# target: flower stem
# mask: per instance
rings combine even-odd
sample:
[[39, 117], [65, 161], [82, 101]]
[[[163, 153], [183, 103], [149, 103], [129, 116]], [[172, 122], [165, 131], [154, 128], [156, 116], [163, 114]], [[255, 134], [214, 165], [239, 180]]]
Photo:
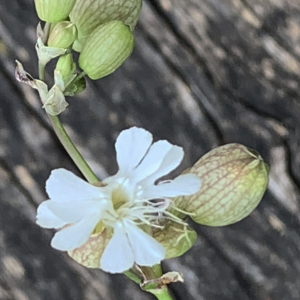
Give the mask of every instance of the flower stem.
[[45, 65], [40, 62], [39, 62], [38, 66], [39, 74], [39, 79], [43, 81], [45, 81]]
[[127, 271], [125, 271], [124, 274], [125, 275], [130, 279], [136, 283], [139, 284], [141, 283], [141, 280], [133, 271], [129, 270]]
[[62, 125], [57, 116], [53, 116], [49, 114], [47, 114], [54, 130], [57, 136], [65, 149], [73, 161], [79, 169], [89, 183], [94, 184], [100, 181], [98, 179], [82, 156], [69, 137]]
[[44, 28], [43, 27], [44, 34], [44, 38], [43, 36], [42, 42], [45, 44], [47, 42], [49, 35], [51, 24], [52, 23], [46, 22]]
[[[82, 156], [67, 134], [58, 117], [47, 114], [53, 128], [58, 138], [69, 155], [73, 161], [79, 169], [89, 183], [93, 184], [99, 181], [97, 177]], [[39, 63], [39, 78], [44, 81], [45, 77], [45, 65]]]
[[74, 80], [70, 82], [66, 87], [65, 85], [65, 90], [70, 86], [75, 84], [76, 83], [82, 78], [86, 75], [86, 72], [83, 71], [77, 75]]
[[173, 300], [173, 299], [169, 293], [167, 288], [166, 286], [162, 286], [164, 287], [152, 290], [148, 290], [148, 292], [152, 293], [158, 300]]
[[75, 79], [70, 83], [73, 84], [77, 82], [86, 75], [86, 72], [83, 71], [77, 75]]

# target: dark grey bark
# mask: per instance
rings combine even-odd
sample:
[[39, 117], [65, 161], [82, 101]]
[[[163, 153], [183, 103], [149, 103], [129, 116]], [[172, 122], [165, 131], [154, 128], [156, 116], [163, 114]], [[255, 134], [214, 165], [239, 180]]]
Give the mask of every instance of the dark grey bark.
[[[134, 125], [141, 126], [152, 132], [157, 139], [166, 139], [185, 148], [186, 154], [181, 170], [191, 165], [203, 154], [212, 148], [225, 143], [238, 142], [258, 150], [271, 167], [270, 184], [262, 202], [252, 215], [236, 225], [216, 229], [193, 224], [199, 236], [195, 246], [181, 258], [164, 261], [164, 269], [184, 272], [185, 283], [170, 285], [175, 299], [232, 300], [300, 300], [300, 216], [299, 212], [300, 160], [300, 2], [296, 0], [152, 0], [145, 1], [141, 17], [135, 32], [136, 42], [134, 53], [114, 74], [96, 82], [89, 81], [87, 90], [78, 97], [69, 99], [70, 108], [60, 116], [71, 136], [100, 178], [116, 171], [114, 141], [120, 130]], [[86, 270], [64, 254], [51, 249], [50, 242], [53, 232], [35, 226], [35, 212], [37, 205], [46, 199], [44, 184], [52, 169], [62, 167], [78, 172], [57, 140], [42, 109], [36, 92], [14, 80], [14, 59], [20, 60], [28, 72], [37, 78], [37, 65], [34, 47], [36, 19], [33, 1], [25, 0], [16, 1], [2, 0], [0, 4], [0, 256], [0, 300], [70, 299], [153, 299], [122, 275], [110, 275], [98, 270]]]

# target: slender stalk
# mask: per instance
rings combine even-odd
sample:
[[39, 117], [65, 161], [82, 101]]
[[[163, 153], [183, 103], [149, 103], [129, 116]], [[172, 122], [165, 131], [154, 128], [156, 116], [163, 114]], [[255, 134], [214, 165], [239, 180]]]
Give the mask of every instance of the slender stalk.
[[98, 178], [96, 176], [82, 156], [71, 140], [63, 127], [57, 116], [54, 116], [47, 114], [54, 130], [57, 136], [67, 152], [73, 161], [79, 169], [89, 183], [93, 184], [99, 182]]
[[39, 74], [39, 79], [43, 81], [45, 81], [45, 65], [39, 62], [38, 66]]
[[43, 36], [42, 42], [45, 44], [47, 42], [50, 30], [51, 24], [52, 23], [46, 22], [44, 28], [43, 27], [44, 34], [44, 38]]
[[130, 279], [136, 283], [139, 284], [141, 283], [141, 279], [131, 270], [127, 270], [129, 271], [125, 271], [123, 274], [127, 276]]
[[[89, 182], [93, 184], [98, 182], [99, 181], [97, 177], [92, 170], [73, 143], [68, 135], [65, 130], [57, 116], [52, 116], [48, 114], [47, 114], [51, 123], [52, 126], [58, 138], [69, 155], [73, 161], [82, 173], [87, 180]], [[39, 78], [44, 81], [45, 77], [45, 67], [43, 64], [39, 63]]]
[[76, 78], [72, 80], [74, 81], [71, 81], [66, 87], [65, 85], [65, 89], [66, 91], [68, 87], [75, 84], [76, 83], [82, 78], [86, 75], [86, 72], [83, 71], [75, 77]]
[[86, 72], [82, 71], [81, 73], [76, 76], [76, 78], [69, 84], [73, 84], [77, 82], [86, 75]]
[[140, 266], [141, 271], [143, 272], [144, 276], [147, 280], [154, 280], [161, 277], [163, 273], [162, 272], [161, 264], [156, 264], [156, 265], [149, 267], [142, 267]]
[[163, 287], [159, 289], [149, 290], [147, 291], [153, 294], [158, 300], [173, 300], [173, 299], [169, 293], [167, 288], [168, 287], [164, 286]]
[[157, 264], [151, 267], [140, 267], [141, 272], [142, 271], [144, 279], [147, 279], [141, 284], [140, 284], [142, 289], [154, 295], [157, 299], [162, 300], [172, 300], [172, 298], [169, 293], [168, 290], [167, 286], [163, 284], [162, 277], [161, 277], [163, 273], [162, 272], [161, 264]]

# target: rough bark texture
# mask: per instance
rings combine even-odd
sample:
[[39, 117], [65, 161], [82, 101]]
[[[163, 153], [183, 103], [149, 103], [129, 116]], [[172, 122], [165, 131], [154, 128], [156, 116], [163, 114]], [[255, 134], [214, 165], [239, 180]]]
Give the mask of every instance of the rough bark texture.
[[[262, 202], [252, 215], [238, 224], [221, 228], [212, 228], [194, 225], [199, 237], [194, 247], [181, 258], [164, 261], [164, 269], [184, 272], [185, 283], [170, 285], [175, 299], [228, 300], [300, 300], [300, 214], [299, 209], [300, 165], [300, 2], [296, 0], [145, 0], [141, 17], [135, 32], [136, 42], [134, 53], [113, 75], [96, 82], [89, 81], [87, 90], [76, 98], [69, 99], [69, 109], [60, 116], [71, 136], [100, 178], [117, 171], [113, 142], [120, 131], [133, 125], [141, 126], [151, 131], [157, 139], [166, 139], [185, 148], [186, 154], [181, 170], [189, 166], [208, 150], [224, 143], [239, 142], [256, 149], [271, 167], [270, 184]], [[62, 167], [78, 172], [53, 133], [35, 91], [18, 83], [14, 78], [14, 59], [20, 60], [28, 72], [37, 78], [37, 65], [34, 47], [37, 19], [32, 0], [1, 0], [0, 5], [0, 258], [0, 300], [46, 300], [154, 299], [122, 275], [110, 275], [98, 270], [88, 270], [77, 264], [65, 254], [51, 249], [50, 242], [53, 232], [35, 226], [35, 211], [38, 204], [47, 198], [43, 185], [52, 169]]]

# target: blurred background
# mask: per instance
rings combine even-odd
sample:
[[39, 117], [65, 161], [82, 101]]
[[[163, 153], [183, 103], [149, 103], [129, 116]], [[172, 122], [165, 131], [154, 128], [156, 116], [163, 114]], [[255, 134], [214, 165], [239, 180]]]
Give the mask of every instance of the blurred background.
[[[165, 139], [184, 148], [186, 153], [180, 172], [193, 164], [207, 151], [224, 143], [237, 142], [257, 150], [271, 167], [269, 187], [261, 203], [251, 216], [236, 224], [221, 228], [213, 228], [192, 224], [199, 237], [193, 248], [180, 258], [163, 262], [164, 271], [181, 271], [186, 282], [170, 285], [174, 299], [221, 300], [300, 300], [300, 220], [299, 205], [300, 169], [300, 1], [293, 0], [144, 0], [142, 14], [135, 31], [135, 48], [133, 54], [114, 74], [95, 82], [88, 80], [87, 90], [77, 97], [67, 99], [71, 105], [60, 117], [68, 132], [99, 178], [114, 174], [117, 169], [113, 144], [119, 132], [134, 125], [143, 127], [152, 132], [156, 139]], [[49, 246], [53, 231], [40, 228], [35, 224], [36, 206], [47, 198], [44, 187], [51, 170], [60, 167], [79, 173], [54, 135], [35, 91], [17, 82], [14, 77], [15, 59], [19, 60], [33, 77], [37, 77], [37, 60], [34, 47], [36, 40], [35, 29], [38, 23], [33, 0], [1, 0], [0, 5], [0, 300], [74, 300], [153, 299], [123, 275], [111, 275], [98, 270], [89, 270], [76, 263], [65, 253], [58, 252]], [[50, 70], [47, 78], [53, 77]]]

